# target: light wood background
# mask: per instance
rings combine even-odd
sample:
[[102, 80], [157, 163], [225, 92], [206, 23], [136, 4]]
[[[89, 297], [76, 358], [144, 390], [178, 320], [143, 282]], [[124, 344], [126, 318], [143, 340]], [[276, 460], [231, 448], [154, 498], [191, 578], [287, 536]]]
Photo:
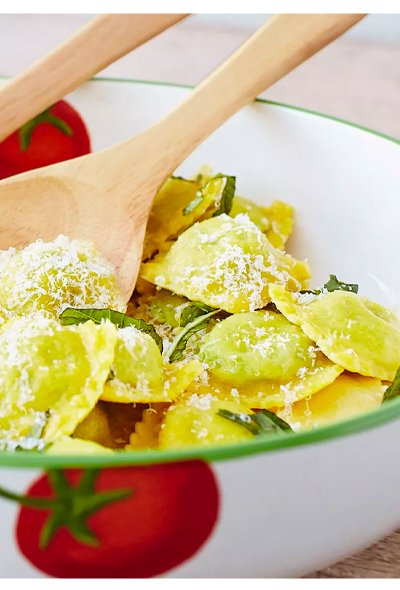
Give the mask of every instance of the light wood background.
[[[347, 34], [270, 89], [265, 96], [274, 100], [286, 102], [338, 116], [400, 138], [400, 39], [393, 35], [393, 20], [385, 35], [385, 27], [378, 34], [368, 35]], [[106, 69], [104, 75], [120, 77], [159, 80], [195, 85], [199, 81], [251, 34], [255, 19], [244, 15], [241, 20], [225, 22], [222, 17], [216, 22], [192, 17]], [[88, 15], [0, 15], [0, 75], [13, 75], [52, 47], [87, 21]], [[310, 573], [310, 577], [327, 578], [381, 578], [400, 577], [400, 530], [359, 554], [319, 572]], [[398, 19], [400, 28], [400, 15], [390, 15], [392, 19]]]

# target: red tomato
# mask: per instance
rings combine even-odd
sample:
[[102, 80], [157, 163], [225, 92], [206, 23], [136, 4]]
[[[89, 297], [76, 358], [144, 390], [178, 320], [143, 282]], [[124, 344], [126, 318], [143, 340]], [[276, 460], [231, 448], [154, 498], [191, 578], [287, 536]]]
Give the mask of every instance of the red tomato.
[[0, 143], [0, 178], [4, 178], [33, 169], [41, 167], [87, 154], [91, 151], [90, 140], [85, 124], [79, 114], [71, 105], [64, 101], [59, 101], [49, 109], [36, 117], [10, 136]]
[[[49, 575], [62, 578], [138, 578], [158, 575], [175, 567], [191, 557], [206, 541], [213, 529], [218, 517], [218, 487], [213, 473], [206, 463], [199, 461], [186, 462], [153, 466], [102, 469], [94, 487], [97, 492], [126, 488], [134, 490], [129, 497], [106, 506], [88, 518], [87, 523], [98, 539], [99, 545], [95, 547], [77, 541], [66, 528], [59, 528], [46, 549], [40, 548], [40, 534], [50, 511], [21, 507], [16, 528], [17, 540], [22, 553], [35, 567]], [[53, 492], [46, 474], [29, 487], [28, 496], [53, 497]], [[67, 470], [68, 481], [76, 486], [81, 476], [81, 470]]]

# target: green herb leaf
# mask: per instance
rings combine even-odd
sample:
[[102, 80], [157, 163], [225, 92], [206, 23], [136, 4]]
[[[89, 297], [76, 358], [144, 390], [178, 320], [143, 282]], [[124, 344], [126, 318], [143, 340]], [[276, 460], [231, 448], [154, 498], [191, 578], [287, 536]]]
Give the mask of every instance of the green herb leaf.
[[197, 183], [197, 178], [195, 179], [191, 179], [185, 178], [181, 176], [177, 175], [171, 175], [170, 178], [176, 180], [178, 180], [191, 183]]
[[383, 403], [393, 399], [400, 396], [400, 366], [396, 373], [395, 377], [392, 383], [386, 390], [384, 394], [383, 401]]
[[352, 292], [357, 294], [359, 287], [357, 284], [351, 284], [339, 281], [335, 275], [329, 274], [329, 280], [325, 283], [323, 288], [329, 292], [337, 290]]
[[183, 327], [192, 322], [197, 318], [204, 315], [209, 313], [215, 309], [203, 303], [199, 302], [193, 302], [183, 308], [180, 318], [180, 326]]
[[337, 290], [351, 292], [357, 294], [360, 287], [356, 284], [352, 284], [339, 281], [335, 275], [329, 274], [329, 279], [324, 285], [322, 289], [310, 290], [304, 290], [299, 293], [305, 294], [307, 293], [312, 294], [319, 295], [324, 292], [332, 292]]
[[220, 409], [216, 414], [242, 426], [256, 436], [261, 436], [278, 432], [292, 432], [292, 429], [289, 424], [272, 412], [265, 410], [259, 410], [253, 414], [239, 413], [235, 413], [225, 409]]
[[199, 316], [191, 322], [186, 324], [183, 329], [175, 337], [167, 351], [166, 357], [168, 358], [170, 362], [175, 362], [181, 359], [182, 357], [188, 341], [192, 335], [206, 327], [212, 316], [213, 316], [221, 310], [217, 309], [205, 314]]
[[254, 435], [259, 435], [259, 426], [255, 423], [251, 414], [241, 413], [235, 413], [229, 410], [224, 409], [220, 409], [216, 414], [230, 421], [238, 424], [242, 426], [248, 430]]
[[99, 325], [103, 320], [110, 320], [117, 328], [124, 328], [129, 326], [133, 326], [139, 330], [148, 334], [154, 339], [161, 352], [163, 351], [163, 341], [156, 331], [153, 325], [149, 324], [143, 320], [130, 317], [120, 312], [112, 310], [107, 308], [103, 309], [89, 308], [66, 308], [59, 317], [60, 322], [65, 326], [72, 325], [76, 325], [90, 320]]
[[11, 452], [23, 450], [36, 450], [40, 451], [44, 449], [46, 445], [45, 441], [41, 438], [48, 419], [49, 413], [47, 412], [38, 412], [36, 415], [35, 421], [31, 429], [27, 435], [16, 440], [4, 439], [0, 439], [0, 451], [6, 451]]
[[196, 209], [199, 204], [204, 200], [205, 196], [202, 189], [199, 189], [196, 193], [196, 194], [195, 198], [190, 201], [185, 207], [182, 211], [183, 215], [186, 216]]
[[204, 197], [203, 190], [199, 189], [196, 194], [195, 198], [190, 201], [182, 211], [183, 215], [188, 215], [198, 207], [203, 200], [204, 202]]
[[232, 208], [236, 185], [236, 178], [232, 176], [225, 176], [220, 174], [213, 178], [225, 178], [225, 185], [222, 192], [219, 203], [218, 209], [213, 213], [213, 217], [223, 214], [229, 215]]
[[199, 172], [196, 176], [194, 180], [195, 182], [199, 184], [203, 184], [207, 176], [208, 179], [209, 178], [209, 174], [204, 174], [201, 172]]
[[224, 181], [221, 194], [216, 196], [218, 206], [217, 210], [213, 213], [213, 216], [217, 216], [223, 213], [229, 214], [232, 208], [233, 200], [235, 192], [236, 182], [236, 177], [221, 174], [217, 174], [208, 181], [205, 186], [197, 191], [195, 198], [186, 205], [182, 212], [185, 216], [189, 214], [201, 204], [207, 194], [212, 188], [212, 183], [217, 179], [223, 179]]
[[259, 424], [260, 428], [260, 432], [275, 431], [288, 431], [292, 432], [290, 425], [276, 414], [267, 410], [261, 410], [256, 412], [253, 416], [255, 421]]

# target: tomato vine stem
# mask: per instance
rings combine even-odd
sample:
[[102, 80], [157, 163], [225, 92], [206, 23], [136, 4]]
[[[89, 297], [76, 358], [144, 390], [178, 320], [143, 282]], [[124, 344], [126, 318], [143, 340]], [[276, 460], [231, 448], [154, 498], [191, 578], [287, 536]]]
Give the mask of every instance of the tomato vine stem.
[[64, 470], [49, 470], [47, 474], [50, 485], [54, 493], [52, 498], [26, 496], [11, 492], [0, 486], [0, 497], [13, 501], [30, 508], [51, 511], [40, 533], [39, 543], [41, 548], [46, 548], [50, 543], [60, 528], [66, 528], [75, 539], [84, 544], [95, 546], [99, 546], [99, 540], [86, 522], [89, 517], [108, 505], [125, 499], [133, 494], [133, 489], [120, 489], [97, 492], [95, 488], [99, 470], [93, 469], [83, 470], [79, 483], [75, 486], [71, 485]]
[[0, 497], [14, 501], [24, 506], [40, 509], [47, 509], [53, 507], [55, 501], [51, 499], [42, 498], [38, 497], [30, 497], [11, 492], [0, 486]]
[[19, 139], [21, 151], [26, 151], [29, 147], [33, 132], [37, 126], [43, 123], [51, 124], [65, 135], [71, 137], [73, 134], [71, 127], [61, 118], [52, 114], [49, 108], [23, 125], [19, 130]]

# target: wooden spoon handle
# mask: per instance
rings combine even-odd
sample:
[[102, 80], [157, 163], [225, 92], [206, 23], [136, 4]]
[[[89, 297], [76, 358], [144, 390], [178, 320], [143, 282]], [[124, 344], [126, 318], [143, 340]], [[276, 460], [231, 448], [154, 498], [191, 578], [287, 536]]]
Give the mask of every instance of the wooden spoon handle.
[[[346, 31], [365, 16], [360, 14], [284, 14], [273, 16], [246, 42], [190, 95], [186, 101], [153, 128], [161, 152], [170, 165], [169, 172], [173, 171], [205, 138], [236, 112], [293, 69]], [[154, 137], [149, 140], [154, 141]]]
[[60, 45], [54, 50], [36, 62], [0, 88], [0, 140], [5, 138], [29, 120], [43, 111], [101, 70], [113, 62], [187, 16], [183, 14], [114, 14], [97, 16], [93, 19], [76, 34]]

